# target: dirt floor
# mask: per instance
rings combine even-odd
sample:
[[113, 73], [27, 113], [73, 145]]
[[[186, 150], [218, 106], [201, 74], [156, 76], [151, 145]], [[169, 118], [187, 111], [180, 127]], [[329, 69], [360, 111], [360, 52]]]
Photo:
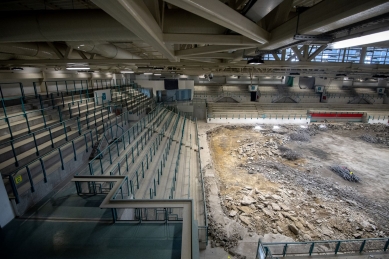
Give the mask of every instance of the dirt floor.
[[[207, 131], [207, 138], [218, 187], [221, 207], [226, 217], [243, 225], [251, 235], [281, 234], [296, 241], [309, 240], [326, 240], [383, 237], [389, 235], [389, 145], [389, 127], [382, 125], [354, 124], [312, 124], [303, 128], [299, 126], [223, 126]], [[210, 228], [213, 246], [222, 246], [228, 243], [218, 238], [223, 225], [211, 221], [215, 219], [210, 218]], [[353, 175], [359, 178], [361, 182], [348, 182], [330, 169], [335, 165], [345, 167], [352, 171]], [[292, 140], [293, 137], [304, 141]], [[209, 207], [211, 216], [213, 209]]]

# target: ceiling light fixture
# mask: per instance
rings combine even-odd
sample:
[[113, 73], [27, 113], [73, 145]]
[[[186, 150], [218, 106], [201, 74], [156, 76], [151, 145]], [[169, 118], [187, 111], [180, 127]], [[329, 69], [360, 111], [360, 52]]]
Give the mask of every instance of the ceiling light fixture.
[[91, 68], [89, 67], [66, 67], [67, 70], [88, 70]]
[[153, 75], [157, 76], [161, 76], [160, 72], [158, 75], [158, 73]]
[[21, 67], [14, 67], [12, 68], [11, 69], [11, 70], [16, 71], [20, 71], [25, 70]]
[[356, 46], [364, 45], [372, 43], [380, 42], [389, 40], [389, 30], [385, 31], [368, 35], [361, 36], [335, 42], [328, 45], [329, 48], [338, 49], [346, 48]]
[[126, 74], [127, 73], [131, 74], [135, 72], [133, 71], [121, 71], [122, 74]]
[[150, 72], [145, 72], [144, 75], [152, 75], [154, 73]]
[[258, 56], [260, 57], [255, 57], [251, 59], [250, 58], [247, 62], [247, 64], [252, 65], [259, 65], [264, 63], [264, 59], [263, 61], [262, 57]]

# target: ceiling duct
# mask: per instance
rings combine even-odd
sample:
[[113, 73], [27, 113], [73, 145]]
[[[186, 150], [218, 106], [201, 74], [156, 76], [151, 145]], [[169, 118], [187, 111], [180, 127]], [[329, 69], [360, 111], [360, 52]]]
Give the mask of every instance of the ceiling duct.
[[78, 42], [66, 42], [67, 45], [73, 47], [71, 48], [79, 50], [81, 51], [90, 53], [97, 54], [103, 57], [115, 59], [141, 59], [140, 57], [120, 48], [112, 44], [100, 44], [93, 42], [82, 42], [76, 41]]
[[[59, 59], [56, 53], [50, 48], [48, 44], [44, 43], [0, 43], [0, 53], [6, 53], [16, 55], [11, 58], [17, 58], [18, 56], [29, 57], [40, 59]], [[62, 46], [57, 46], [57, 48], [60, 52], [65, 53], [66, 49]], [[79, 58], [78, 54], [71, 54], [69, 58]]]

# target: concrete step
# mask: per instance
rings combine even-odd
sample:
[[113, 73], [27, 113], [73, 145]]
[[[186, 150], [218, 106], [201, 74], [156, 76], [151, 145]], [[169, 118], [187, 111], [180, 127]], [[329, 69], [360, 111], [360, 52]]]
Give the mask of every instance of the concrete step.
[[[42, 158], [47, 178], [47, 183], [44, 182], [44, 176], [40, 162], [38, 161], [30, 165], [29, 167], [31, 175], [35, 188], [35, 195], [39, 195], [44, 191], [40, 189], [50, 189], [62, 180], [57, 175], [53, 175], [54, 172], [58, 172], [61, 176], [63, 171], [58, 151], [55, 151]], [[78, 167], [85, 163], [85, 159], [86, 161], [88, 154], [86, 150], [85, 140], [79, 140], [75, 142], [76, 154], [76, 162], [74, 159], [74, 151], [71, 143], [67, 146], [62, 148], [61, 150], [64, 163], [64, 168], [69, 172], [71, 172]], [[25, 193], [31, 193], [31, 186], [27, 172], [25, 168], [22, 168], [14, 177], [21, 175], [23, 181], [16, 185], [19, 194], [22, 199]], [[13, 197], [13, 194], [11, 186], [9, 182], [9, 178], [5, 178], [4, 181], [9, 197]], [[88, 148], [88, 152], [91, 152], [91, 141], [90, 137], [87, 137]], [[96, 142], [96, 136], [93, 134], [93, 141]], [[21, 207], [25, 202], [26, 201], [21, 201]]]
[[[34, 141], [27, 141], [20, 143], [21, 147], [18, 149], [22, 152], [16, 153], [18, 161], [18, 166], [16, 166], [14, 156], [12, 150], [4, 150], [6, 157], [10, 157], [8, 159], [4, 158], [0, 158], [0, 170], [2, 174], [7, 174], [13, 171], [22, 166], [27, 164], [37, 158], [44, 155], [54, 149], [66, 143], [71, 141], [79, 136], [78, 130], [71, 130], [67, 133], [68, 139], [66, 141], [66, 137], [63, 133], [58, 135], [57, 137], [53, 137], [54, 148], [53, 149], [51, 141], [42, 142], [41, 144], [38, 144], [39, 155], [37, 155]], [[102, 130], [104, 128], [102, 125], [104, 121], [108, 119], [108, 114], [96, 119], [96, 125], [98, 130]], [[46, 137], [43, 133], [42, 136], [47, 138], [48, 133], [46, 131]], [[113, 113], [109, 118], [114, 118]], [[31, 149], [27, 149], [26, 147], [32, 147]]]
[[[44, 117], [46, 121], [48, 121], [52, 120], [52, 115], [47, 115], [43, 116], [41, 115], [39, 116], [28, 117], [28, 123], [30, 127], [40, 124], [42, 124], [43, 126], [44, 121], [43, 117]], [[12, 133], [16, 131], [19, 131], [23, 129], [28, 128], [26, 119], [24, 117], [23, 120], [19, 120], [10, 124], [10, 126]], [[2, 136], [10, 134], [8, 125], [1, 125], [0, 128], [0, 136]]]

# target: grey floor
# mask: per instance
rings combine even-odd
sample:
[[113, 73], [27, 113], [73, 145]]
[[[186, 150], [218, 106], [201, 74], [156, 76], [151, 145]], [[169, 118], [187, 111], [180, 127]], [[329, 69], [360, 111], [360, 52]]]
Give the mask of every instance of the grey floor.
[[0, 259], [17, 258], [107, 258], [111, 259], [120, 258], [180, 258], [181, 252], [181, 245], [182, 223], [167, 224], [159, 223], [144, 223], [140, 224], [134, 223], [112, 223], [111, 210], [102, 210], [98, 207], [104, 196], [79, 197], [76, 193], [73, 184], [69, 183], [60, 191], [46, 199], [22, 217], [12, 221], [4, 228], [0, 230]]

